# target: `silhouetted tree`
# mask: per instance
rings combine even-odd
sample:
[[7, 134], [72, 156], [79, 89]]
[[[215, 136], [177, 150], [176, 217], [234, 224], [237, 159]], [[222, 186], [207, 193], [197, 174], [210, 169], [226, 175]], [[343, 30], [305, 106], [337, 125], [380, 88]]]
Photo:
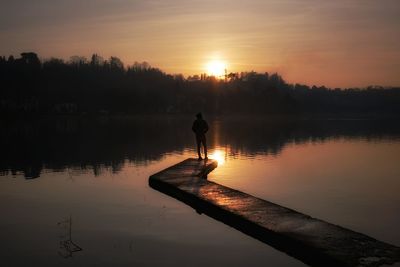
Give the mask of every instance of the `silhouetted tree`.
[[41, 62], [37, 54], [32, 52], [21, 53], [20, 58], [0, 56], [0, 109], [1, 115], [11, 114], [104, 113], [194, 113], [200, 110], [210, 113], [250, 113], [269, 114], [330, 113], [367, 113], [371, 114], [382, 113], [400, 114], [400, 88], [383, 88], [379, 86], [371, 86], [365, 89], [351, 88], [346, 89], [330, 88], [297, 84], [288, 84], [278, 73], [258, 73], [253, 71], [227, 74], [224, 81], [205, 74], [195, 75], [185, 78], [181, 75], [169, 75], [145, 62], [136, 62], [130, 66], [125, 66], [119, 58], [112, 56], [106, 60], [94, 53], [89, 60], [81, 56], [72, 56], [69, 61], [53, 58]]

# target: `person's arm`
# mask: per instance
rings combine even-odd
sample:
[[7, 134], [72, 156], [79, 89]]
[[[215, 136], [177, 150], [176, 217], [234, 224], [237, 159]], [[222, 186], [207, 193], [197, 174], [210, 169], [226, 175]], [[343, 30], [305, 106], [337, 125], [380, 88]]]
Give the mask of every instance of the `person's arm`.
[[209, 129], [208, 125], [206, 121], [204, 121], [204, 133], [207, 133]]
[[192, 126], [192, 131], [195, 132], [196, 132], [196, 122], [194, 122]]

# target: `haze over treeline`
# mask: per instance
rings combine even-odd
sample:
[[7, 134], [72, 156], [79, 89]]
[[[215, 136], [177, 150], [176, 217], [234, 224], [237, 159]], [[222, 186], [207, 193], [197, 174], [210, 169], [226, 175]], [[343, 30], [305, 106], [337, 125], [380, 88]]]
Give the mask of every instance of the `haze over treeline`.
[[94, 54], [89, 60], [84, 57], [74, 56], [68, 61], [55, 58], [41, 61], [35, 52], [21, 53], [20, 58], [8, 57], [0, 57], [0, 110], [3, 115], [26, 114], [77, 114], [92, 113], [115, 114], [174, 113], [192, 113], [200, 111], [217, 114], [243, 113], [280, 114], [323, 113], [385, 113], [400, 114], [400, 88], [384, 88], [375, 86], [362, 89], [356, 88], [339, 89], [287, 83], [279, 74], [259, 73], [254, 72], [228, 73], [222, 80], [204, 74], [191, 76], [186, 78], [181, 75], [171, 75], [151, 66], [146, 62], [125, 66], [119, 58], [114, 57], [104, 60], [101, 56]]

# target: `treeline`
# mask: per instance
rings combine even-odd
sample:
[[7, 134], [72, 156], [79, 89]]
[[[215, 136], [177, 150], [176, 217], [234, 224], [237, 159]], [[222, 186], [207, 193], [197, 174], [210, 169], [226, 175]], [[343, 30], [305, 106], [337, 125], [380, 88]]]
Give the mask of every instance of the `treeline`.
[[95, 54], [89, 59], [78, 56], [71, 57], [69, 61], [53, 58], [43, 61], [33, 52], [21, 54], [20, 58], [8, 57], [0, 57], [0, 112], [4, 115], [27, 114], [130, 114], [153, 113], [192, 113], [200, 111], [217, 114], [240, 113], [292, 114], [305, 113], [383, 113], [400, 114], [400, 88], [383, 88], [379, 87], [335, 89], [297, 84], [287, 84], [279, 74], [258, 73], [254, 72], [231, 73], [220, 79], [204, 75], [185, 78], [181, 75], [173, 75], [167, 74], [145, 62], [126, 66], [118, 57], [111, 57], [106, 60]]

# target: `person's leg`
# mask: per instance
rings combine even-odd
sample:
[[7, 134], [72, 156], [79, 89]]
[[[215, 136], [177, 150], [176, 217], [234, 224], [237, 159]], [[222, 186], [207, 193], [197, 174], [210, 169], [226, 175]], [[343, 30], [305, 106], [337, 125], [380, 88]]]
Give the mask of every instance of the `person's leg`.
[[205, 159], [208, 159], [207, 152], [207, 144], [205, 136], [202, 141], [204, 149]]
[[196, 136], [196, 140], [197, 148], [198, 158], [201, 159], [202, 159], [201, 154], [201, 142], [200, 138]]

